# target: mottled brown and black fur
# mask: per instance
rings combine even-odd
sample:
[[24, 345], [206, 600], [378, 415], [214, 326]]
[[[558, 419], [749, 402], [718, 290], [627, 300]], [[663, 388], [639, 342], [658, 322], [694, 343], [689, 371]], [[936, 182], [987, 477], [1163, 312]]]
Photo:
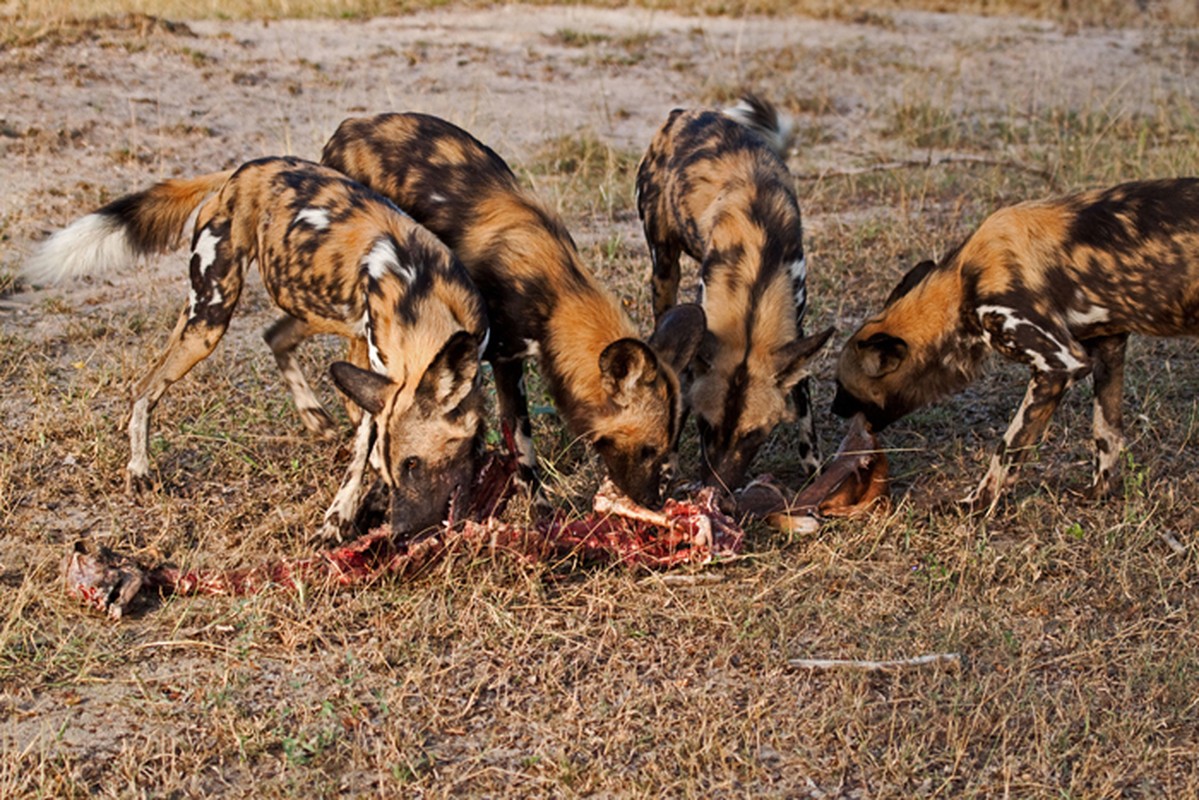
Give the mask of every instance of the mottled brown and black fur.
[[522, 359], [537, 356], [541, 374], [570, 432], [594, 444], [614, 482], [635, 500], [646, 505], [659, 503], [676, 447], [681, 408], [677, 372], [691, 359], [703, 329], [702, 311], [694, 305], [662, 319], [647, 346], [615, 296], [601, 286], [584, 264], [562, 220], [522, 187], [503, 159], [467, 132], [439, 118], [414, 112], [345, 120], [323, 150], [322, 161], [384, 194], [444, 240], [464, 263], [488, 303], [492, 334], [487, 356], [493, 364], [502, 422], [520, 441], [523, 463], [529, 473], [536, 464], [522, 379]]
[[476, 373], [487, 332], [485, 306], [463, 267], [440, 241], [377, 194], [330, 169], [294, 158], [267, 158], [247, 163], [233, 171], [165, 182], [115, 201], [52, 236], [26, 266], [26, 278], [35, 283], [131, 263], [140, 255], [170, 248], [181, 238], [189, 215], [196, 212], [189, 271], [191, 292], [165, 351], [133, 389], [128, 431], [132, 453], [126, 472], [131, 490], [149, 485], [149, 415], [166, 389], [212, 352], [224, 333], [238, 301], [246, 271], [256, 261], [267, 292], [285, 315], [265, 333], [306, 427], [326, 434], [334, 427], [293, 360], [294, 347], [311, 335], [329, 332], [349, 339], [351, 363], [339, 362], [331, 370], [335, 382], [367, 415], [361, 415], [351, 467], [326, 517], [326, 534], [336, 534], [352, 522], [362, 497], [364, 471], [370, 458], [391, 488], [393, 525], [398, 533], [412, 533], [442, 520], [454, 491], [470, 485], [479, 451], [483, 426], [482, 395]]
[[1121, 404], [1125, 347], [1130, 333], [1173, 336], [1199, 334], [1199, 178], [1128, 183], [1048, 201], [1023, 203], [995, 212], [959, 247], [938, 264], [923, 261], [895, 288], [881, 313], [867, 320], [845, 345], [840, 359], [834, 412], [846, 416], [862, 411], [877, 430], [919, 407], [966, 387], [990, 350], [1031, 367], [1032, 375], [1025, 397], [981, 483], [967, 499], [974, 507], [990, 510], [1014, 476], [1008, 474], [1040, 441], [1067, 386], [1092, 373], [1095, 393], [1093, 425], [1096, 454], [1092, 493], [1099, 497], [1114, 489], [1123, 437]]
[[687, 405], [697, 418], [704, 480], [734, 489], [741, 484], [755, 455], [778, 424], [799, 419], [799, 462], [811, 473], [819, 463], [809, 395], [806, 364], [832, 333], [832, 329], [804, 338], [802, 329], [806, 308], [806, 272], [800, 211], [791, 176], [782, 160], [789, 137], [775, 108], [761, 99], [746, 96], [741, 105], [724, 112], [713, 110], [675, 110], [656, 134], [639, 166], [637, 181], [638, 206], [652, 259], [654, 312], [659, 319], [675, 305], [680, 281], [680, 254], [684, 252], [700, 264], [701, 298], [708, 327], [686, 382]]

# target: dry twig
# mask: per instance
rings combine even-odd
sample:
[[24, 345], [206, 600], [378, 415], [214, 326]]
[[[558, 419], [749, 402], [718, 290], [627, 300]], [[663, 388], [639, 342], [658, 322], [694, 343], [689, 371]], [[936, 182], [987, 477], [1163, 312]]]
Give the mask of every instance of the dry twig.
[[879, 661], [843, 659], [792, 659], [787, 662], [789, 666], [808, 669], [826, 669], [847, 668], [865, 671], [878, 671], [941, 663], [959, 664], [961, 659], [958, 653], [938, 653], [903, 659]]

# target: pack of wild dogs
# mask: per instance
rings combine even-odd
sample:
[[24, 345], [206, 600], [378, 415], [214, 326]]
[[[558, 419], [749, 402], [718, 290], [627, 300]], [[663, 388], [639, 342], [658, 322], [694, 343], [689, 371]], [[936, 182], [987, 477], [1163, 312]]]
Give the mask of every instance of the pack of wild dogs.
[[[522, 186], [503, 158], [466, 131], [442, 119], [414, 112], [345, 120], [324, 147], [320, 164], [290, 157], [258, 158], [231, 170], [161, 183], [111, 202], [49, 237], [24, 266], [26, 283], [42, 284], [127, 265], [142, 256], [174, 249], [190, 230], [189, 295], [166, 347], [131, 391], [127, 488], [138, 492], [154, 485], [149, 457], [150, 414], [168, 387], [213, 351], [229, 324], [250, 265], [256, 261], [266, 290], [282, 314], [264, 335], [306, 428], [326, 437], [337, 430], [293, 358], [296, 346], [314, 334], [336, 334], [348, 340], [347, 357], [329, 367], [355, 430], [348, 469], [319, 529], [322, 539], [349, 534], [375, 471], [388, 489], [393, 535], [408, 538], [440, 523], [468, 489], [482, 453], [487, 419], [481, 360], [492, 365], [499, 427], [515, 447], [524, 481], [536, 493], [538, 469], [523, 378], [523, 360], [533, 358], [568, 433], [595, 448], [612, 483], [636, 503], [655, 507], [679, 480], [697, 478], [731, 493], [748, 481], [755, 455], [780, 424], [797, 425], [796, 461], [810, 474], [820, 469], [808, 364], [834, 331], [804, 335], [807, 270], [795, 180], [786, 167], [791, 122], [765, 100], [748, 95], [733, 109], [673, 110], [652, 139], [636, 174], [637, 204], [650, 254], [654, 331], [644, 340], [617, 296], [587, 267], [561, 218]], [[1031, 368], [1028, 390], [981, 481], [964, 501], [988, 514], [1042, 436], [1067, 387], [1091, 373], [1094, 379], [1094, 495], [1114, 488], [1123, 444], [1121, 401], [1126, 341], [1131, 333], [1170, 336], [1199, 334], [1199, 179], [1182, 178], [1131, 183], [998, 209], [944, 259], [917, 264], [841, 348], [832, 411], [873, 435], [910, 412], [967, 387], [991, 350]], [[680, 430], [691, 416], [697, 423], [700, 475], [675, 476]], [[699, 302], [678, 304], [683, 253], [699, 264]]]

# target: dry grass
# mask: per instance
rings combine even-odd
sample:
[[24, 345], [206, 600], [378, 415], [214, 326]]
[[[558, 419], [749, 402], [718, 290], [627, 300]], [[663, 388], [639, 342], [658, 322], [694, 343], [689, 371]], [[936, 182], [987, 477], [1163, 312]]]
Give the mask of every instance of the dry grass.
[[[129, 278], [40, 293], [31, 312], [15, 314], [11, 269], [0, 272], [0, 719], [0, 797], [302, 797], [367, 796], [988, 797], [1089, 798], [1199, 796], [1199, 558], [1195, 549], [1199, 355], [1192, 341], [1133, 340], [1126, 399], [1130, 452], [1123, 496], [1092, 506], [1073, 494], [1088, 481], [1089, 390], [1076, 387], [1054, 422], [1050, 438], [995, 518], [968, 519], [951, 502], [971, 488], [1021, 396], [1024, 373], [999, 362], [967, 393], [919, 413], [888, 432], [896, 504], [885, 514], [827, 524], [815, 537], [790, 537], [752, 526], [745, 558], [708, 568], [720, 581], [687, 586], [617, 568], [575, 572], [460, 555], [417, 579], [339, 592], [166, 600], [117, 625], [85, 615], [59, 592], [56, 559], [83, 532], [149, 560], [231, 567], [304, 551], [304, 538], [331, 497], [346, 456], [342, 445], [304, 437], [257, 331], [273, 314], [259, 289], [248, 291], [227, 341], [166, 397], [155, 416], [153, 454], [163, 490], [138, 502], [122, 494], [124, 392], [165, 338], [185, 291], [176, 254]], [[966, 52], [934, 65], [897, 45], [744, 49], [735, 75], [709, 71], [686, 39], [608, 40], [561, 29], [551, 39], [598, 65], [615, 50], [668, 77], [694, 74], [699, 99], [719, 102], [752, 84], [799, 115], [804, 143], [793, 158], [812, 257], [812, 324], [836, 324], [842, 339], [915, 260], [949, 249], [995, 206], [1068, 188], [1152, 175], [1199, 174], [1197, 99], [1183, 83], [1163, 86], [1151, 112], [1127, 93], [1067, 85], [1020, 109], [967, 78]], [[588, 260], [646, 322], [645, 253], [629, 196], [637, 151], [587, 126], [516, 151], [515, 166], [566, 217]], [[598, 478], [594, 460], [545, 412], [535, 419], [556, 502], [584, 506]], [[875, 674], [795, 671], [786, 662], [795, 657], [897, 658], [935, 652], [961, 652], [963, 664]], [[60, 221], [100, 203], [106, 175], [90, 174], [87, 185], [46, 186], [36, 199]], [[1144, 55], [1185, 75], [1196, 57], [1185, 32], [1162, 32]], [[70, 135], [24, 131], [9, 147], [87, 155]], [[791, 434], [781, 431], [758, 466], [793, 481]], [[306, 373], [317, 376], [341, 348], [329, 341], [304, 350]], [[113, 159], [132, 186], [156, 176], [154, 161]], [[839, 89], [853, 80], [881, 89], [866, 107], [850, 106]], [[105, 35], [177, 57], [177, 48], [118, 28]], [[817, 405], [827, 409], [832, 358], [817, 363]], [[839, 422], [821, 417], [825, 452], [835, 449]], [[4, 217], [27, 238], [28, 212]], [[684, 468], [695, 468], [691, 434], [683, 444]], [[198, 147], [208, 134], [168, 133]]]

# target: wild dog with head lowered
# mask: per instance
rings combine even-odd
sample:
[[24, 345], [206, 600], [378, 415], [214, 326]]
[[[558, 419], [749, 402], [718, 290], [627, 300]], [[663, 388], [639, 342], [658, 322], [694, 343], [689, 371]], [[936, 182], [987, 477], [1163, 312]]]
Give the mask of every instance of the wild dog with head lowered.
[[677, 373], [691, 359], [703, 330], [703, 313], [697, 306], [682, 307], [662, 318], [648, 344], [639, 339], [635, 327], [616, 297], [602, 287], [584, 264], [562, 220], [521, 187], [508, 165], [494, 152], [465, 131], [441, 119], [415, 112], [344, 120], [324, 149], [321, 161], [384, 194], [445, 241], [466, 266], [488, 304], [492, 335], [487, 357], [493, 365], [502, 424], [514, 434], [520, 446], [524, 472], [531, 477], [536, 464], [522, 374], [522, 359], [537, 356], [543, 378], [570, 432], [593, 443], [618, 487], [643, 506], [659, 503], [672, 466], [681, 412]]
[[806, 264], [802, 242], [801, 216], [791, 177], [783, 161], [790, 137], [774, 106], [751, 95], [728, 111], [675, 109], [654, 138], [640, 164], [637, 177], [637, 203], [652, 258], [654, 314], [660, 319], [676, 302], [680, 278], [680, 252], [700, 262], [702, 303], [708, 328], [691, 368], [685, 399], [698, 420], [704, 481], [739, 488], [755, 455], [778, 424], [799, 418], [799, 461], [811, 473], [820, 466], [807, 381], [807, 362], [832, 334], [832, 328], [806, 338], [801, 331], [806, 308]]
[[360, 504], [368, 459], [375, 463], [391, 490], [391, 519], [397, 534], [413, 533], [440, 522], [455, 491], [470, 484], [481, 445], [483, 418], [478, 365], [487, 334], [485, 306], [461, 264], [437, 238], [419, 226], [384, 198], [323, 166], [293, 158], [264, 158], [226, 172], [164, 182], [115, 201], [69, 225], [46, 241], [23, 269], [27, 282], [41, 283], [118, 266], [177, 245], [191, 213], [196, 213], [189, 268], [191, 291], [166, 349], [133, 389], [128, 427], [131, 454], [126, 473], [130, 491], [150, 484], [148, 450], [150, 413], [168, 387], [210, 354], [224, 334], [240, 295], [246, 270], [256, 261], [268, 294], [286, 314], [264, 334], [307, 428], [325, 434], [334, 426], [292, 358], [295, 346], [311, 335], [327, 332], [349, 338], [351, 363], [337, 362], [330, 368], [334, 381], [362, 410], [351, 465], [326, 518], [325, 534], [337, 534], [351, 524]]
[[1165, 336], [1199, 335], [1199, 178], [1130, 182], [1053, 200], [1023, 203], [993, 212], [965, 242], [937, 264], [926, 260], [912, 269], [893, 290], [882, 311], [865, 322], [845, 345], [840, 358], [834, 412], [847, 417], [861, 411], [877, 431], [919, 407], [966, 388], [991, 349], [1032, 369], [1028, 390], [980, 484], [965, 500], [977, 509], [993, 510], [1004, 488], [1015, 479], [1011, 471], [1039, 443], [1067, 387], [1091, 373], [1094, 381], [1093, 430], [1096, 455], [1091, 494], [1102, 497], [1116, 486], [1120, 452], [1124, 445], [1121, 403], [1126, 342], [1131, 333]]

